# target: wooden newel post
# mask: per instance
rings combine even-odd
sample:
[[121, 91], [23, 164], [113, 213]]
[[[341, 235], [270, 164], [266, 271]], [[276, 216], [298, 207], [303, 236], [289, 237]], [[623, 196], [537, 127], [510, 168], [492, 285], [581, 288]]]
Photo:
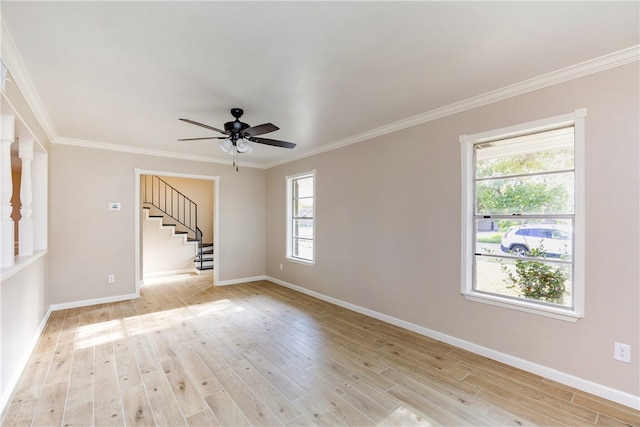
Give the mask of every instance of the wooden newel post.
[[12, 209], [11, 199], [13, 191], [11, 164], [11, 145], [14, 141], [15, 135], [15, 116], [2, 114], [0, 117], [0, 251], [0, 263], [2, 268], [12, 267], [14, 263], [14, 223], [11, 217]]

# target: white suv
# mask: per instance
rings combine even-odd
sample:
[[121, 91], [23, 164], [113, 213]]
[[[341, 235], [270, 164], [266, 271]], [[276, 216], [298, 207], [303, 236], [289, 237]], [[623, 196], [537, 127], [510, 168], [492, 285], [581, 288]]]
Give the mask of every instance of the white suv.
[[571, 233], [564, 229], [547, 226], [533, 225], [524, 225], [520, 226], [512, 227], [503, 234], [501, 241], [501, 250], [519, 256], [531, 255], [531, 249], [543, 249], [547, 257], [564, 257], [571, 256], [572, 251], [571, 242]]

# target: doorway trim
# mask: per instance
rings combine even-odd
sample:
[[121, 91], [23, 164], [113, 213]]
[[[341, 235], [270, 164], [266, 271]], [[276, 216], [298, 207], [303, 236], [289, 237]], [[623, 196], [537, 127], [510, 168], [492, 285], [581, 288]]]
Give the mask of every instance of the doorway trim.
[[219, 281], [219, 211], [219, 182], [220, 176], [199, 175], [182, 173], [135, 168], [135, 181], [134, 222], [135, 270], [135, 293], [138, 298], [140, 294], [140, 287], [144, 282], [141, 261], [142, 250], [141, 237], [141, 192], [140, 183], [142, 175], [154, 175], [213, 181], [213, 223], [214, 237], [213, 241], [214, 249], [214, 263], [213, 276], [214, 284]]

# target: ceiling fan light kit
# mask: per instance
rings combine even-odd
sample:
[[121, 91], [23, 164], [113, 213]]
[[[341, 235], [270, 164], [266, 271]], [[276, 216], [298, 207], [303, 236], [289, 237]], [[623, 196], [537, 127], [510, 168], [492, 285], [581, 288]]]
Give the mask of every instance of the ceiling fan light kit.
[[222, 151], [228, 154], [232, 154], [233, 152], [233, 145], [229, 139], [226, 139], [221, 142], [220, 142], [219, 146]]
[[239, 120], [244, 111], [240, 108], [232, 108], [230, 111], [235, 120], [226, 122], [223, 130], [188, 119], [180, 118], [179, 120], [227, 135], [223, 137], [218, 136], [212, 137], [192, 138], [180, 139], [177, 141], [187, 141], [211, 139], [222, 139], [219, 146], [223, 152], [233, 155], [233, 165], [238, 172], [237, 154], [246, 154], [251, 153], [254, 149], [248, 141], [256, 143], [291, 149], [295, 148], [296, 144], [288, 142], [271, 139], [256, 137], [260, 135], [278, 130], [279, 128], [271, 123], [267, 123], [256, 126], [251, 126]]
[[236, 148], [239, 153], [249, 153], [253, 151], [253, 147], [247, 142], [243, 139], [239, 139], [236, 143]]

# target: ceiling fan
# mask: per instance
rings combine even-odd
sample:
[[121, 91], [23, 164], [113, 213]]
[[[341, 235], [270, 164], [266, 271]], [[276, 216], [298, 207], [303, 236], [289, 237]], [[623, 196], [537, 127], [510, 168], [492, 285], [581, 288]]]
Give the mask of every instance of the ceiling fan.
[[223, 130], [185, 118], [179, 118], [179, 120], [198, 126], [224, 134], [226, 136], [220, 136], [193, 138], [178, 139], [178, 141], [188, 141], [212, 139], [219, 139], [223, 140], [219, 145], [222, 150], [227, 153], [233, 155], [233, 164], [238, 171], [237, 155], [241, 153], [249, 153], [254, 150], [248, 141], [278, 147], [293, 149], [297, 144], [278, 140], [258, 137], [260, 135], [278, 130], [279, 128], [271, 123], [267, 123], [255, 126], [251, 126], [239, 120], [244, 112], [242, 108], [232, 108], [230, 111], [235, 120], [225, 123]]

